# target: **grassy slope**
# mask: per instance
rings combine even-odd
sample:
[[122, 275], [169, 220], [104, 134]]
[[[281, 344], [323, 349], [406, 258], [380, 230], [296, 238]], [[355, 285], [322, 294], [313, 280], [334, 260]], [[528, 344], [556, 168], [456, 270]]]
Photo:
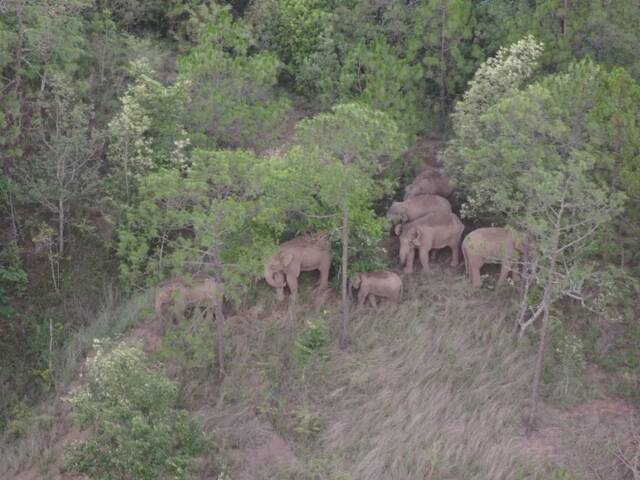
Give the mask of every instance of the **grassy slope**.
[[[555, 478], [559, 479], [600, 478], [593, 472], [604, 471], [607, 479], [626, 478], [612, 467], [611, 457], [597, 440], [608, 436], [612, 429], [634, 413], [630, 407], [609, 402], [607, 416], [593, 401], [567, 413], [545, 406], [540, 431], [530, 439], [525, 438], [522, 423], [527, 404], [534, 351], [528, 346], [514, 347], [509, 314], [511, 291], [472, 291], [459, 273], [439, 265], [428, 278], [410, 277], [402, 306], [356, 312], [352, 325], [352, 346], [344, 353], [333, 340], [324, 351], [328, 357], [303, 361], [296, 354], [295, 342], [310, 321], [326, 320], [334, 340], [339, 332], [335, 297], [318, 309], [310, 307], [312, 298], [302, 298], [295, 327], [289, 330], [285, 308], [273, 302], [271, 291], [262, 290], [256, 308], [229, 317], [230, 370], [221, 384], [205, 365], [214, 355], [179, 358], [168, 350], [168, 340], [159, 341], [154, 325], [138, 326], [127, 337], [144, 341], [153, 359], [164, 362], [165, 370], [181, 384], [183, 406], [199, 414], [206, 429], [214, 433], [220, 446], [219, 461], [232, 479], [480, 479]], [[65, 407], [59, 402], [47, 407], [49, 419], [19, 443], [8, 438], [0, 446], [0, 478], [58, 478], [63, 442], [80, 434], [70, 428]], [[148, 298], [124, 306], [95, 323], [100, 327], [83, 335], [85, 347], [92, 337], [117, 332], [141, 318], [148, 318]], [[210, 478], [206, 464], [195, 478]], [[76, 345], [68, 354], [75, 355], [83, 349]]]

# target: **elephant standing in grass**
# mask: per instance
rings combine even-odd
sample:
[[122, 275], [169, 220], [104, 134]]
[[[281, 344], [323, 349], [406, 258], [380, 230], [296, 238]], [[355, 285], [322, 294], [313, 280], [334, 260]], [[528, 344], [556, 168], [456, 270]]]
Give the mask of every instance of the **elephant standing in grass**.
[[320, 271], [319, 290], [328, 289], [328, 280], [331, 263], [330, 245], [328, 235], [315, 236], [307, 235], [297, 237], [282, 244], [274, 255], [265, 263], [264, 278], [269, 285], [276, 289], [276, 294], [279, 301], [284, 300], [284, 287], [288, 286], [294, 298], [297, 294], [298, 286], [298, 277], [302, 271], [311, 271], [316, 270]]
[[457, 266], [459, 262], [459, 251], [461, 236], [465, 227], [454, 213], [436, 212], [423, 217], [406, 225], [402, 225], [400, 229], [396, 231], [400, 238], [400, 263], [404, 268], [404, 273], [412, 273], [415, 253], [415, 249], [418, 249], [421, 263], [424, 271], [429, 271], [429, 252], [433, 249], [450, 247], [452, 251], [452, 266]]
[[481, 287], [480, 270], [485, 263], [501, 263], [500, 275], [497, 284], [502, 285], [510, 272], [517, 274], [512, 268], [513, 262], [517, 262], [518, 251], [523, 253], [526, 259], [529, 255], [531, 250], [530, 243], [523, 234], [506, 228], [499, 227], [477, 228], [465, 238], [462, 244], [462, 250], [464, 258], [466, 271], [474, 287]]
[[191, 279], [176, 279], [168, 281], [160, 285], [155, 298], [155, 311], [157, 316], [161, 319], [166, 319], [167, 313], [171, 315], [171, 320], [175, 323], [179, 323], [185, 319], [186, 310], [191, 307], [205, 307], [205, 315], [210, 315], [212, 319], [217, 306], [222, 303], [222, 289], [212, 277], [198, 276]]
[[446, 199], [437, 195], [420, 195], [401, 202], [393, 202], [389, 210], [387, 215], [392, 221], [409, 222], [413, 221], [430, 213], [439, 212], [451, 212], [452, 208], [450, 202]]
[[371, 305], [375, 308], [377, 307], [376, 297], [388, 298], [398, 303], [402, 297], [403, 289], [402, 279], [395, 273], [388, 271], [382, 271], [378, 272], [358, 273], [350, 282], [350, 289], [358, 290], [358, 306], [362, 307], [368, 298]]

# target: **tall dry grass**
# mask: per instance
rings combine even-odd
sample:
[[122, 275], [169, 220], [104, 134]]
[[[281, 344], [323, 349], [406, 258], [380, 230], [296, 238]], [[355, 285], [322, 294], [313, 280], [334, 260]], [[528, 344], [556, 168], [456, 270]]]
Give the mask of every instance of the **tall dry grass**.
[[342, 470], [348, 472], [354, 480], [446, 479], [493, 480], [538, 477], [544, 471], [542, 459], [528, 456], [519, 445], [524, 432], [522, 419], [526, 408], [533, 363], [532, 352], [519, 350], [515, 347], [510, 323], [507, 319], [508, 302], [498, 295], [471, 291], [463, 279], [440, 271], [421, 286], [409, 288], [412, 297], [397, 308], [374, 314], [360, 315], [353, 324], [353, 357], [358, 359], [359, 368], [342, 370], [342, 391], [333, 397], [330, 425], [323, 437], [323, 450], [340, 454]]

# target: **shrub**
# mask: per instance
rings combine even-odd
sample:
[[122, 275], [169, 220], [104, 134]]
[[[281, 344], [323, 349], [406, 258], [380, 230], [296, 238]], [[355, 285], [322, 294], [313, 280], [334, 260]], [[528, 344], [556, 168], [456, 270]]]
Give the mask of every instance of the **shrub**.
[[101, 342], [96, 342], [96, 356], [91, 362], [87, 386], [71, 394], [69, 400], [75, 408], [81, 427], [92, 427], [94, 438], [66, 446], [65, 465], [68, 469], [85, 474], [95, 479], [106, 480], [125, 478], [149, 479], [166, 478], [188, 478], [187, 472], [192, 458], [206, 447], [208, 441], [195, 423], [186, 412], [176, 409], [177, 386], [163, 375], [151, 369], [145, 362], [144, 353], [138, 348], [120, 344], [107, 354]]
[[304, 365], [315, 359], [326, 360], [330, 357], [327, 348], [330, 341], [330, 336], [328, 328], [325, 322], [321, 319], [316, 321], [308, 321], [305, 329], [295, 342], [294, 358], [299, 364]]

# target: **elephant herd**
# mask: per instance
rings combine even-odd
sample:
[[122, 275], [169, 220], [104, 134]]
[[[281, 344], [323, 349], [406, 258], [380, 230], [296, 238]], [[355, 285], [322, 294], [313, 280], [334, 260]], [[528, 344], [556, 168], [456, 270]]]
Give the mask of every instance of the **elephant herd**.
[[[428, 271], [431, 251], [449, 247], [452, 252], [451, 266], [458, 266], [460, 248], [464, 258], [466, 272], [474, 287], [480, 287], [480, 268], [487, 263], [501, 263], [501, 269], [498, 285], [502, 284], [511, 270], [517, 251], [528, 255], [529, 248], [524, 235], [509, 229], [498, 227], [480, 228], [473, 231], [461, 243], [464, 226], [459, 218], [452, 210], [451, 204], [447, 198], [452, 192], [448, 179], [440, 170], [430, 167], [417, 176], [413, 182], [406, 187], [403, 201], [393, 202], [387, 215], [395, 225], [394, 231], [400, 242], [399, 261], [405, 275], [413, 272], [416, 250], [424, 272]], [[265, 280], [276, 290], [278, 299], [282, 300], [285, 286], [295, 297], [298, 287], [298, 277], [301, 271], [319, 270], [320, 274], [319, 290], [326, 289], [331, 261], [330, 247], [326, 232], [315, 235], [304, 235], [285, 242], [265, 264]], [[358, 290], [358, 305], [362, 306], [368, 300], [372, 306], [377, 305], [375, 296], [399, 301], [402, 294], [402, 279], [396, 273], [387, 271], [357, 273], [350, 281], [350, 290]]]
[[[464, 225], [454, 212], [448, 198], [453, 193], [447, 178], [439, 169], [429, 167], [418, 175], [412, 183], [406, 187], [403, 201], [393, 202], [388, 212], [389, 219], [395, 224], [394, 231], [400, 242], [399, 261], [405, 275], [413, 272], [416, 250], [424, 272], [428, 271], [431, 251], [449, 247], [452, 252], [451, 267], [459, 265], [459, 251], [462, 250], [466, 273], [474, 287], [481, 286], [480, 269], [485, 263], [500, 263], [501, 269], [498, 285], [502, 284], [511, 270], [518, 252], [528, 256], [531, 242], [526, 241], [525, 235], [509, 229], [499, 227], [479, 228], [473, 231], [462, 240]], [[329, 273], [332, 261], [328, 232], [300, 235], [282, 244], [267, 261], [264, 268], [264, 277], [267, 283], [276, 290], [278, 300], [284, 299], [284, 291], [287, 287], [295, 299], [298, 289], [298, 278], [301, 272], [318, 270], [320, 274], [318, 291], [328, 290]], [[212, 278], [201, 277], [192, 279], [189, 284], [175, 280], [162, 285], [156, 297], [156, 313], [161, 316], [168, 305], [173, 303], [181, 316], [187, 306], [205, 302], [213, 306], [221, 301], [220, 288]], [[377, 306], [376, 298], [386, 298], [397, 302], [401, 299], [403, 288], [401, 276], [389, 271], [359, 272], [350, 281], [349, 290], [358, 290], [358, 305], [362, 306], [368, 301], [373, 307]], [[175, 301], [176, 296], [181, 298], [180, 304]]]

